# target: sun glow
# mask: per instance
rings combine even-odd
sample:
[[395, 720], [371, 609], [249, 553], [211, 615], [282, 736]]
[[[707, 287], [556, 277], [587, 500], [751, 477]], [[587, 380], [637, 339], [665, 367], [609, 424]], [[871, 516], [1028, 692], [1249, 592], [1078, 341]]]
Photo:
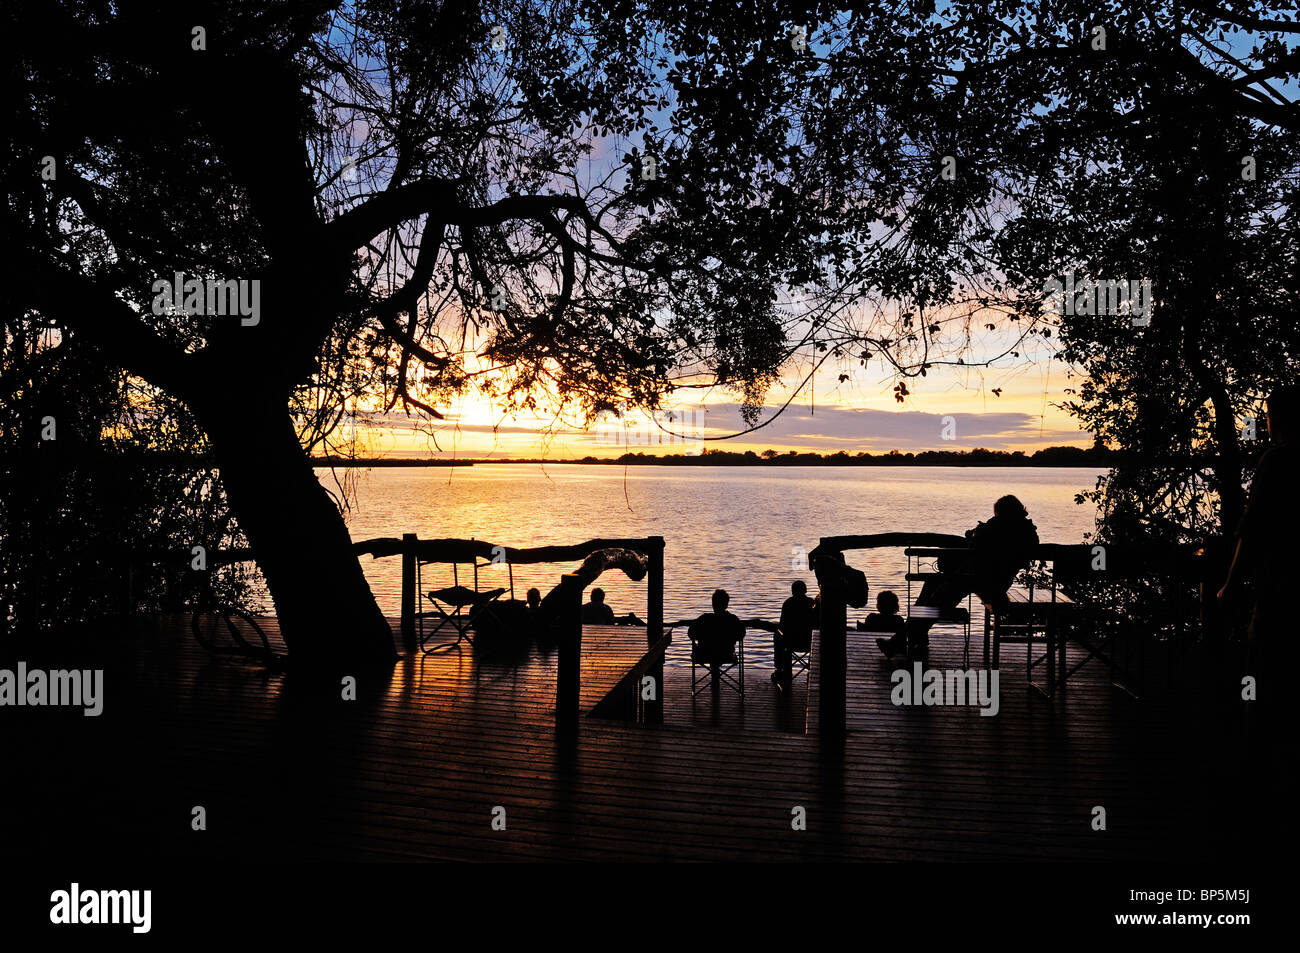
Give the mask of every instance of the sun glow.
[[[1091, 439], [1060, 406], [1067, 384], [1064, 369], [1041, 362], [1004, 371], [952, 368], [929, 375], [924, 386], [899, 403], [893, 393], [894, 379], [880, 372], [851, 374], [845, 382], [831, 375], [795, 390], [800, 378], [790, 373], [768, 396], [762, 417], [765, 421], [785, 407], [772, 423], [746, 434], [735, 396], [718, 388], [684, 389], [682, 399], [658, 415], [659, 425], [643, 415], [628, 413], [628, 420], [641, 436], [624, 443], [613, 436], [612, 415], [585, 429], [576, 415], [532, 409], [511, 414], [485, 396], [470, 392], [439, 408], [446, 420], [426, 422], [400, 412], [358, 416], [356, 456], [368, 458], [543, 458], [548, 459], [615, 458], [628, 451], [652, 454], [698, 452], [704, 447], [730, 451], [868, 452], [989, 449], [1031, 452], [1049, 446], [1090, 446]], [[688, 425], [689, 434], [674, 429], [674, 421]], [[946, 434], [942, 422], [953, 419]]]

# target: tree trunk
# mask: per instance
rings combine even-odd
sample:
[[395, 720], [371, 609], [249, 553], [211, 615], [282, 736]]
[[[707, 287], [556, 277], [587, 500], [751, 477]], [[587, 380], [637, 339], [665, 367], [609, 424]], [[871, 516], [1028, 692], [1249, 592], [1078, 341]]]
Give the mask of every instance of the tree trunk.
[[299, 443], [284, 401], [245, 398], [210, 403], [198, 412], [211, 441], [216, 463], [232, 510], [255, 555], [270, 590], [292, 666], [342, 671], [391, 664], [397, 659], [392, 631], [379, 609], [361, 569], [342, 515], [315, 475], [307, 455]]
[[1210, 399], [1215, 413], [1215, 435], [1218, 452], [1215, 457], [1214, 470], [1219, 492], [1220, 505], [1219, 510], [1220, 533], [1225, 537], [1233, 535], [1245, 509], [1246, 498], [1243, 483], [1241, 453], [1232, 405], [1226, 389], [1221, 382], [1215, 381], [1212, 386]]

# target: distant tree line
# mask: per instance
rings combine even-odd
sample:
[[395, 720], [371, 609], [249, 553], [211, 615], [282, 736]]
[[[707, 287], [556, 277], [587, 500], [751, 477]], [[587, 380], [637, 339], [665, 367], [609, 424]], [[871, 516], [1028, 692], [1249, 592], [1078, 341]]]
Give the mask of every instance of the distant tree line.
[[583, 462], [631, 463], [685, 465], [854, 466], [1054, 466], [1111, 467], [1121, 454], [1104, 448], [1086, 448], [1061, 446], [1046, 448], [1027, 455], [1022, 451], [1004, 451], [979, 448], [970, 450], [903, 452], [897, 450], [881, 453], [839, 451], [831, 454], [790, 450], [783, 453], [769, 448], [760, 454], [751, 451], [739, 452], [707, 449], [698, 455], [653, 456], [638, 452], [625, 454], [613, 460], [601, 461], [588, 457]]
[[[832, 454], [812, 452], [765, 450], [761, 453], [705, 449], [701, 454], [675, 454], [655, 455], [642, 452], [626, 453], [617, 457], [586, 457], [572, 460], [545, 458], [480, 459], [468, 458], [454, 462], [464, 465], [475, 463], [568, 463], [628, 465], [745, 466], [1036, 466], [1112, 467], [1127, 459], [1125, 452], [1110, 450], [1103, 446], [1089, 448], [1059, 446], [1045, 448], [1030, 454], [1019, 451], [987, 450], [901, 452], [897, 450], [881, 453], [839, 451]], [[447, 465], [447, 461], [389, 458], [381, 460], [320, 461], [320, 466], [331, 462], [353, 466], [412, 466]]]

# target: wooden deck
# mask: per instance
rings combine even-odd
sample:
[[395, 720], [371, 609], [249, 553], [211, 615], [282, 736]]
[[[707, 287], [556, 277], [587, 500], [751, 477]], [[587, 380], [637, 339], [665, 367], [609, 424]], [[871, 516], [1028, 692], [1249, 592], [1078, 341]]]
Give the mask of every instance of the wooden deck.
[[[849, 633], [849, 737], [836, 744], [808, 731], [808, 679], [800, 677], [790, 697], [777, 692], [760, 657], [749, 660], [745, 699], [726, 689], [691, 697], [689, 668], [670, 664], [665, 673], [665, 725], [647, 727], [584, 717], [575, 739], [558, 734], [554, 724], [555, 656], [533, 650], [513, 663], [476, 661], [473, 649], [400, 661], [390, 678], [362, 682], [356, 702], [285, 675], [208, 657], [179, 618], [140, 624], [132, 632], [102, 632], [68, 657], [106, 669], [105, 712], [96, 719], [65, 711], [10, 709], [0, 746], [5, 765], [18, 766], [7, 785], [0, 837], [10, 853], [58, 850], [89, 859], [114, 851], [185, 858], [534, 860], [549, 859], [1187, 860], [1241, 854], [1230, 832], [1205, 825], [1206, 810], [1224, 808], [1203, 733], [1176, 699], [1135, 701], [1110, 687], [1101, 668], [1085, 669], [1054, 702], [1025, 690], [1022, 645], [1004, 653], [998, 717], [981, 717], [975, 707], [896, 708], [889, 700], [890, 676], [870, 638]], [[582, 708], [587, 712], [645, 649], [644, 629], [584, 629]], [[960, 640], [951, 629], [934, 630], [931, 661], [936, 668], [960, 662]], [[191, 831], [192, 807], [206, 808], [207, 831]], [[1107, 811], [1107, 830], [1092, 830], [1092, 810], [1100, 804]], [[792, 811], [806, 810], [807, 830], [792, 830]], [[492, 829], [495, 807], [505, 808], [506, 830]], [[59, 665], [28, 655], [28, 665]]]

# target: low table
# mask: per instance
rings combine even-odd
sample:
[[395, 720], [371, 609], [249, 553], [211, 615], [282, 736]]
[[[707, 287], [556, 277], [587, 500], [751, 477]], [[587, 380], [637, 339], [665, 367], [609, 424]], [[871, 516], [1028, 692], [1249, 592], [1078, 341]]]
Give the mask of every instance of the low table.
[[[1066, 659], [1066, 638], [1062, 626], [1063, 616], [1073, 609], [1073, 600], [1055, 588], [1050, 589], [1013, 587], [1007, 594], [1008, 604], [1000, 610], [985, 604], [985, 658], [988, 665], [988, 636], [992, 635], [992, 668], [998, 668], [1001, 642], [1023, 643], [1027, 645], [1027, 679], [1030, 685], [1050, 699], [1067, 676]], [[1033, 668], [1044, 661], [1047, 668], [1047, 683], [1045, 687], [1033, 681]], [[1040, 634], [1046, 650], [1040, 659], [1032, 658], [1032, 646]]]

